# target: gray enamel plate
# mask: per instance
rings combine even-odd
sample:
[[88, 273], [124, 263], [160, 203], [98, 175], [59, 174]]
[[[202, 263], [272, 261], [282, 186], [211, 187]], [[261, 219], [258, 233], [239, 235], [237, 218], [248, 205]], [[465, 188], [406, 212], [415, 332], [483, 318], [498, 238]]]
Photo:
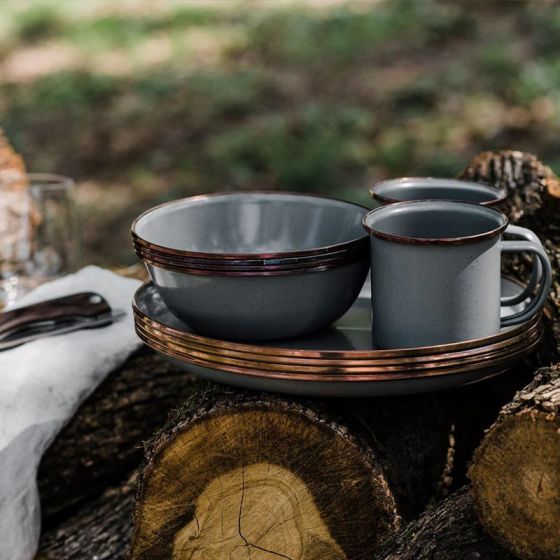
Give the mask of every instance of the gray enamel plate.
[[[283, 378], [269, 378], [262, 376], [226, 372], [206, 366], [197, 365], [172, 357], [160, 352], [165, 358], [178, 367], [198, 377], [221, 383], [248, 389], [277, 392], [299, 395], [325, 397], [355, 397], [401, 395], [442, 390], [478, 382], [506, 372], [511, 364], [480, 368], [474, 371], [432, 376], [419, 376], [403, 379], [367, 381], [320, 381], [312, 380], [306, 381], [290, 379], [288, 374]], [[369, 300], [366, 289], [347, 314], [334, 325], [322, 333], [279, 343], [274, 342], [276, 347], [329, 350], [367, 350], [372, 348], [370, 331]], [[135, 303], [146, 316], [164, 325], [187, 331], [191, 331], [166, 309], [153, 286], [148, 283], [137, 294]], [[520, 292], [520, 286], [502, 277], [502, 296], [513, 296]], [[523, 308], [523, 304], [504, 309], [504, 314], [508, 315]]]

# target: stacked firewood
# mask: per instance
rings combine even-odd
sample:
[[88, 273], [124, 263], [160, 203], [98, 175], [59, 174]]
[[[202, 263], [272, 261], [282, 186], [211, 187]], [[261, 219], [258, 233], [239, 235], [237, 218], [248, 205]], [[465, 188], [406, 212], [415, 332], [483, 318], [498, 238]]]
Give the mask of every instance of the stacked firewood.
[[[507, 212], [513, 222], [530, 227], [539, 234], [553, 261], [555, 276], [547, 313], [547, 337], [538, 354], [512, 372], [479, 385], [432, 394], [357, 400], [302, 399], [241, 391], [191, 379], [149, 352], [141, 352], [110, 377], [89, 399], [46, 454], [39, 475], [45, 527], [39, 556], [44, 560], [98, 559], [257, 560], [280, 558], [293, 560], [560, 559], [560, 365], [549, 365], [557, 360], [560, 325], [560, 235], [558, 227], [558, 181], [551, 171], [531, 156], [518, 152], [481, 153], [462, 175], [509, 188]], [[528, 265], [521, 259], [507, 263], [509, 273], [526, 280]], [[139, 445], [156, 431], [143, 452]]]

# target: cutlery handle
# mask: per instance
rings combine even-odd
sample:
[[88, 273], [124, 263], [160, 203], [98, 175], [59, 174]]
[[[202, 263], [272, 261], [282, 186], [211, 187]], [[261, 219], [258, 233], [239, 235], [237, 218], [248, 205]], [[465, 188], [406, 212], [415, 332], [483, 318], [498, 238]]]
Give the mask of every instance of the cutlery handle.
[[93, 318], [110, 312], [111, 308], [105, 299], [95, 292], [82, 292], [8, 311], [0, 314], [0, 336], [4, 336], [22, 328], [31, 326], [37, 322], [62, 320], [68, 318]]

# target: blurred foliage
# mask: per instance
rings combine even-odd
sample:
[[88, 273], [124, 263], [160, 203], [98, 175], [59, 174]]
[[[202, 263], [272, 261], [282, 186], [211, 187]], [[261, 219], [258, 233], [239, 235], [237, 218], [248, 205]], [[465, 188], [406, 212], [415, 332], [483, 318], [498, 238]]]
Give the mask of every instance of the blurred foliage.
[[485, 2], [422, 0], [307, 2], [295, 4], [137, 0], [116, 3], [105, 0], [40, 0], [11, 3], [4, 0], [0, 32], [0, 121], [32, 169], [70, 174], [79, 179], [89, 257], [98, 262], [132, 262], [127, 226], [138, 211], [158, 202], [194, 193], [232, 189], [275, 189], [317, 191], [367, 203], [367, 185], [381, 178], [406, 175], [455, 175], [478, 152], [485, 149], [516, 148], [534, 152], [554, 167], [560, 168], [560, 5], [552, 2]]

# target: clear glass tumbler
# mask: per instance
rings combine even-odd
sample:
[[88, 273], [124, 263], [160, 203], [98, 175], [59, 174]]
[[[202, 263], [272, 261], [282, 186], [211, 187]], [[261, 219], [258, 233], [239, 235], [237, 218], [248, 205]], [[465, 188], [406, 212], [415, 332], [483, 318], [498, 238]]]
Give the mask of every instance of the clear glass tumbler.
[[56, 175], [44, 174], [29, 174], [29, 188], [16, 188], [9, 184], [0, 184], [0, 308], [10, 303], [40, 284], [76, 270], [80, 266], [81, 254], [81, 240], [78, 225], [74, 191], [75, 185], [72, 179]]

